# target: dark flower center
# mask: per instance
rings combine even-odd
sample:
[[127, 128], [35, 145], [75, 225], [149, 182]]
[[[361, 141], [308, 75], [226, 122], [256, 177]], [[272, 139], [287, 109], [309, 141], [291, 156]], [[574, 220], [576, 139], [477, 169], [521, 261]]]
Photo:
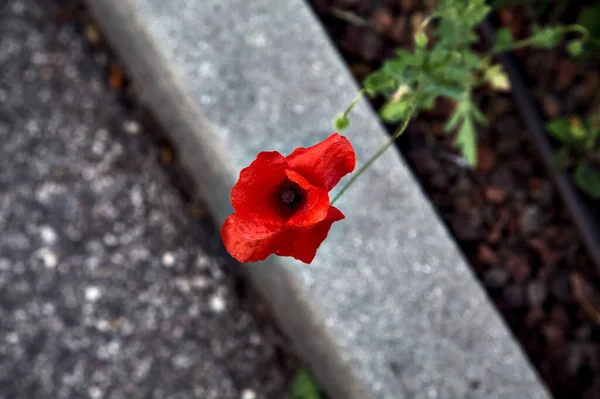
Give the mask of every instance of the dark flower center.
[[290, 189], [285, 190], [281, 195], [281, 201], [286, 205], [290, 206], [294, 205], [297, 201], [299, 196], [298, 195], [294, 189], [288, 188]]
[[275, 200], [281, 214], [284, 218], [288, 218], [295, 214], [299, 207], [301, 207], [304, 197], [304, 193], [300, 186], [295, 183], [290, 181], [285, 181], [279, 188], [275, 194]]

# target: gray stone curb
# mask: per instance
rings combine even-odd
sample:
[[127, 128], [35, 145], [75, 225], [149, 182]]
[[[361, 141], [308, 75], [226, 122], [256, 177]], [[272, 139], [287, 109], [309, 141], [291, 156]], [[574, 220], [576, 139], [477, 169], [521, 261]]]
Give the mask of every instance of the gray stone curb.
[[[549, 395], [484, 293], [454, 243], [397, 152], [389, 151], [355, 184], [337, 204], [347, 218], [335, 224], [313, 263], [308, 266], [287, 258], [273, 258], [246, 267], [251, 280], [269, 302], [277, 319], [332, 399], [463, 398], [547, 399]], [[297, 146], [309, 146], [332, 134], [331, 118], [345, 107], [357, 92], [357, 86], [303, 0], [86, 0], [108, 38], [129, 70], [141, 100], [153, 110], [175, 143], [185, 167], [191, 171], [219, 225], [230, 213], [229, 192], [241, 168], [247, 166], [261, 150], [277, 150], [287, 155]], [[365, 101], [352, 113], [352, 127], [345, 134], [355, 146], [360, 164], [387, 141], [387, 136]]]

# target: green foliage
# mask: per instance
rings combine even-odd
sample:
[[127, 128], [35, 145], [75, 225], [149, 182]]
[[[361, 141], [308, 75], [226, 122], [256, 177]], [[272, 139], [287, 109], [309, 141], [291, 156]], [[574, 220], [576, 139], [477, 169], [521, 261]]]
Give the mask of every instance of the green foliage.
[[577, 24], [578, 25], [586, 29], [590, 36], [590, 39], [584, 44], [582, 43], [583, 50], [585, 51], [586, 55], [591, 55], [593, 54], [597, 56], [600, 54], [600, 2], [596, 1], [595, 4], [587, 6], [582, 8], [578, 15]]
[[475, 166], [477, 162], [476, 132], [474, 126], [473, 119], [471, 116], [467, 116], [461, 124], [458, 132], [456, 140], [456, 144], [461, 150], [464, 156], [466, 161], [469, 166]]
[[515, 40], [509, 30], [505, 28], [497, 30], [496, 34], [495, 43], [493, 49], [493, 53], [503, 52], [517, 49], [525, 46], [529, 46], [537, 48], [548, 49], [556, 47], [562, 40], [565, 34], [573, 29], [573, 27], [567, 27], [559, 25], [552, 25], [541, 27], [534, 25], [532, 29], [532, 35], [525, 39], [519, 40]]
[[[581, 7], [577, 17], [576, 25], [547, 27], [542, 29], [538, 28], [532, 38], [535, 42], [529, 44], [535, 47], [550, 48], [558, 44], [566, 32], [579, 32], [582, 37], [570, 41], [567, 46], [567, 50], [571, 56], [576, 57], [583, 55], [600, 55], [600, 25], [598, 22], [600, 19], [600, 1], [593, 1], [591, 4]], [[564, 13], [570, 0], [490, 0], [490, 3], [493, 8], [509, 8], [517, 6], [528, 6], [533, 13], [533, 18], [536, 19], [544, 15], [546, 20], [552, 21], [556, 21], [560, 15]]]
[[581, 118], [574, 116], [569, 117], [559, 117], [551, 120], [547, 123], [546, 127], [550, 134], [566, 146], [574, 150], [585, 151], [589, 151], [593, 149], [596, 143], [597, 138], [600, 132], [594, 127], [590, 126], [589, 118]]
[[515, 41], [509, 29], [505, 28], [501, 28], [496, 31], [494, 47], [494, 51], [500, 52], [505, 51], [512, 48], [515, 43]]
[[537, 48], [543, 48], [550, 49], [555, 47], [560, 43], [565, 32], [565, 28], [562, 26], [552, 26], [540, 27], [534, 24], [533, 29], [533, 34], [528, 40], [530, 45]]
[[292, 383], [291, 390], [291, 399], [323, 399], [319, 387], [316, 381], [306, 369], [300, 369], [297, 373]]
[[434, 18], [438, 21], [433, 36], [435, 40], [431, 43], [424, 30], [424, 26], [415, 34], [415, 44], [413, 53], [399, 48], [395, 57], [384, 62], [382, 67], [367, 77], [363, 84], [369, 95], [381, 95], [389, 97], [389, 101], [381, 108], [380, 113], [384, 120], [391, 123], [398, 122], [405, 119], [410, 109], [414, 108], [415, 113], [433, 108], [437, 98], [444, 97], [457, 102], [456, 112], [447, 125], [450, 130], [457, 130], [456, 143], [470, 166], [476, 164], [476, 140], [475, 121], [481, 121], [485, 119], [472, 102], [470, 95], [471, 90], [486, 81], [495, 87], [506, 87], [508, 82], [499, 65], [489, 69], [488, 62], [481, 55], [473, 51], [472, 46], [479, 40], [474, 28], [484, 19], [491, 9], [483, 0], [471, 0], [465, 5], [464, 0], [446, 0], [441, 2], [435, 14], [426, 21], [424, 25]]
[[448, 120], [444, 129], [448, 132], [455, 130], [458, 126], [458, 131], [455, 142], [457, 146], [461, 150], [466, 161], [469, 166], [475, 166], [477, 162], [477, 157], [476, 132], [474, 122], [486, 123], [487, 121], [483, 114], [471, 100], [469, 92], [466, 92], [463, 97], [458, 103], [454, 112]]
[[410, 109], [410, 104], [405, 101], [390, 101], [384, 105], [380, 111], [382, 118], [387, 121], [394, 121], [392, 122], [403, 120], [407, 116]]
[[579, 189], [587, 195], [595, 199], [600, 199], [600, 171], [598, 168], [600, 151], [598, 139], [600, 136], [600, 127], [589, 117], [566, 116], [553, 119], [547, 123], [546, 128], [552, 136], [561, 142], [562, 146], [555, 158], [556, 165], [561, 169], [566, 169], [573, 165], [574, 160], [578, 160], [574, 172], [574, 180]]
[[[413, 52], [398, 48], [395, 56], [385, 61], [381, 67], [369, 75], [363, 83], [365, 92], [371, 96], [385, 96], [387, 100], [380, 110], [381, 117], [388, 123], [397, 123], [407, 118], [409, 114], [416, 115], [435, 106], [437, 98], [446, 98], [456, 103], [456, 108], [446, 124], [446, 130], [456, 134], [455, 144], [461, 151], [468, 165], [475, 166], [477, 161], [477, 143], [476, 124], [485, 123], [485, 117], [473, 102], [471, 96], [472, 90], [486, 84], [496, 90], [505, 91], [510, 89], [510, 82], [501, 65], [491, 63], [492, 57], [497, 53], [529, 46], [540, 48], [552, 48], [559, 44], [567, 32], [577, 31], [582, 34], [586, 30], [578, 26], [565, 26], [554, 25], [542, 27], [534, 26], [532, 36], [516, 41], [507, 29], [498, 29], [493, 47], [488, 54], [475, 53], [473, 46], [480, 40], [475, 29], [491, 11], [490, 5], [484, 0], [440, 0], [435, 12], [427, 17], [415, 33]], [[570, 41], [568, 50], [575, 55], [582, 52], [584, 37]], [[425, 30], [430, 23], [435, 24], [429, 37]]]
[[590, 163], [585, 161], [580, 161], [576, 167], [574, 173], [574, 178], [575, 182], [579, 188], [581, 190], [590, 197], [597, 200], [600, 199], [600, 171]]

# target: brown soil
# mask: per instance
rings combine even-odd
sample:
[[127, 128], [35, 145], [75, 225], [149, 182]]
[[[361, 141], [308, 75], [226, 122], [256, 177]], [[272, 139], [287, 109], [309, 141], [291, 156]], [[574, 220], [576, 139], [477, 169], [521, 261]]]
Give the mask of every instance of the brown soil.
[[[482, 89], [476, 93], [477, 101], [489, 120], [489, 126], [479, 126], [479, 164], [475, 171], [467, 169], [452, 144], [452, 138], [444, 134], [443, 126], [453, 105], [442, 101], [434, 111], [422, 115], [412, 123], [398, 144], [429, 197], [452, 232], [496, 305], [556, 398], [600, 398], [600, 313], [600, 299], [593, 288], [600, 286], [600, 276], [584, 249], [578, 232], [569, 217], [541, 161], [511, 96]], [[430, 1], [404, 0], [311, 0], [311, 4], [359, 82], [400, 46], [410, 47], [415, 24], [429, 13]], [[562, 46], [554, 50], [541, 51], [523, 50], [516, 55], [527, 73], [532, 92], [547, 116], [587, 111], [593, 94], [600, 88], [597, 60], [589, 59], [579, 64], [569, 60]], [[532, 14], [530, 9], [501, 10], [498, 18], [518, 36], [528, 36]], [[572, 18], [572, 9], [578, 1], [573, 1], [560, 18]], [[382, 99], [375, 99], [372, 104], [379, 108]]]

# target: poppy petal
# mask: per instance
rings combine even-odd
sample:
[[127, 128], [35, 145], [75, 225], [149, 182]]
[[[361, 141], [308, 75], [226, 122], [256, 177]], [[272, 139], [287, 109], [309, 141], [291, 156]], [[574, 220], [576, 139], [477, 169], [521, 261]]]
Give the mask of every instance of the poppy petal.
[[290, 256], [305, 263], [311, 263], [315, 256], [318, 248], [325, 239], [333, 223], [339, 220], [344, 219], [344, 215], [336, 208], [330, 205], [326, 218], [317, 224], [307, 227], [298, 227], [285, 229], [281, 232], [281, 236], [278, 240], [279, 247], [276, 254], [280, 256]]
[[307, 180], [298, 173], [293, 170], [288, 169], [285, 172], [288, 179], [297, 184], [304, 192], [306, 197], [302, 205], [294, 214], [291, 218], [286, 221], [286, 226], [310, 226], [323, 220], [328, 215], [329, 201], [329, 195], [327, 191], [323, 189], [314, 186]]
[[282, 217], [272, 197], [273, 194], [286, 178], [285, 172], [287, 165], [285, 158], [278, 152], [275, 151], [271, 152], [262, 152], [258, 154], [256, 160], [252, 162], [249, 166], [241, 170], [239, 180], [233, 187], [231, 191], [231, 202], [236, 212], [251, 213], [255, 214], [261, 218], [269, 219], [273, 221], [281, 221]]
[[289, 167], [299, 173], [314, 185], [323, 189], [330, 191], [340, 180], [345, 175], [353, 171], [356, 164], [356, 159], [355, 152], [350, 142], [344, 137], [336, 132], [323, 141], [309, 148], [298, 148], [293, 153], [286, 157]]
[[223, 225], [221, 233], [223, 242], [226, 249], [232, 257], [242, 263], [259, 261], [267, 258], [270, 254], [274, 253], [278, 250], [283, 224], [269, 222], [265, 223], [261, 218], [251, 214], [246, 214], [234, 213], [228, 217]]

